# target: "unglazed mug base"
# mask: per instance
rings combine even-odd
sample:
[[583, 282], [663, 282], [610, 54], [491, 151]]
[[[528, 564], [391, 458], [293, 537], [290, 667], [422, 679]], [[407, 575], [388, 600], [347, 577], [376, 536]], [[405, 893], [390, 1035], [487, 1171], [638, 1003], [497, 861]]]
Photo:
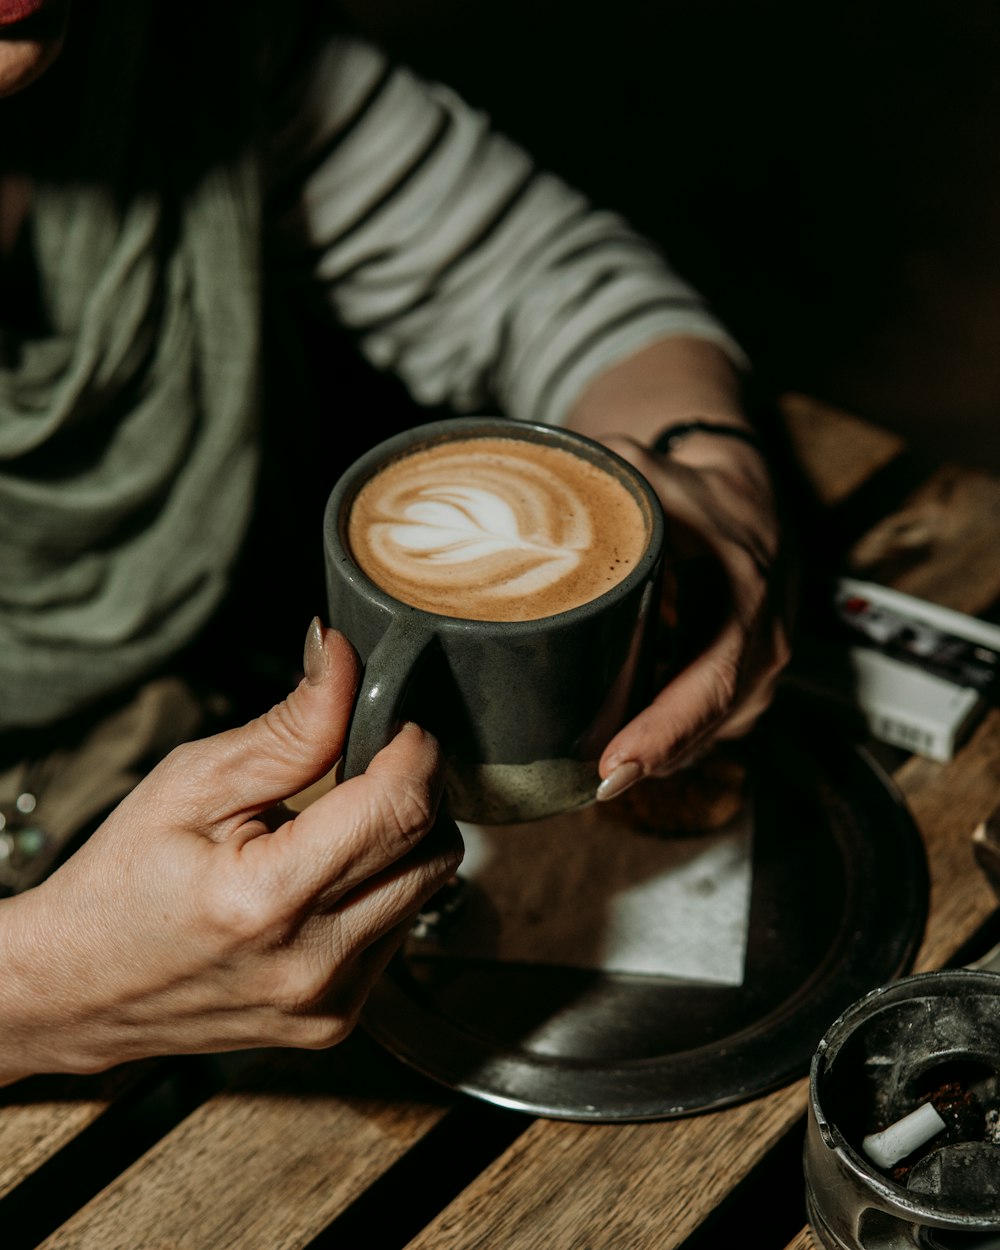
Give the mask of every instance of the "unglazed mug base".
[[456, 819], [485, 824], [511, 824], [537, 820], [582, 806], [594, 800], [599, 779], [597, 761], [581, 761], [570, 759], [542, 759], [522, 764], [467, 764], [451, 759], [446, 762], [446, 789], [451, 813]]

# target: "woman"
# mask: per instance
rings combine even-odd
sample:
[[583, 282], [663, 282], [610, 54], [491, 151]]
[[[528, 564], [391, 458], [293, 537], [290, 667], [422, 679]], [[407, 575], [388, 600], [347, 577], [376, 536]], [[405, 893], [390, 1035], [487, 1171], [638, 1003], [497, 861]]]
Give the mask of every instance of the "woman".
[[[603, 752], [598, 799], [684, 766], [717, 740], [746, 732], [766, 704], [787, 648], [771, 585], [779, 538], [768, 474], [740, 406], [740, 351], [685, 284], [614, 215], [597, 212], [499, 136], [446, 89], [422, 84], [363, 42], [338, 31], [321, 5], [218, 5], [191, 15], [151, 0], [0, 0], [0, 328], [0, 515], [4, 518], [0, 607], [0, 729], [8, 748], [132, 688], [191, 641], [219, 607], [245, 534], [259, 465], [262, 322], [275, 281], [349, 331], [367, 360], [400, 376], [419, 400], [472, 411], [494, 402], [513, 417], [562, 422], [605, 441], [641, 468], [661, 495], [677, 544], [700, 543], [728, 576], [731, 609], [705, 648]], [[50, 879], [0, 906], [6, 977], [0, 993], [0, 1082], [42, 1071], [93, 1071], [135, 1056], [273, 1044], [324, 1046], [343, 1037], [413, 914], [454, 870], [461, 853], [445, 823], [435, 827], [440, 768], [433, 740], [407, 725], [368, 770], [289, 820], [277, 805], [327, 773], [340, 753], [358, 673], [350, 644], [314, 621], [307, 636], [303, 683], [263, 718], [171, 752]]]

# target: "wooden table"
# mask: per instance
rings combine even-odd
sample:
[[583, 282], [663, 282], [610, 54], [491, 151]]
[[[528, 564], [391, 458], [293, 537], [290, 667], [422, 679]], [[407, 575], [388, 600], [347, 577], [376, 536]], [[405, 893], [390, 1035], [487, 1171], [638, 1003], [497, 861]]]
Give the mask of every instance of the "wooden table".
[[[97, 1250], [280, 1250], [293, 1247], [434, 1250], [632, 1250], [735, 1245], [811, 1250], [816, 1245], [804, 1222], [799, 1154], [806, 1097], [805, 1079], [745, 1104], [686, 1119], [637, 1124], [597, 1125], [535, 1119], [451, 1094], [408, 1072], [360, 1033], [331, 1053], [270, 1053], [226, 1061], [187, 1059], [133, 1065], [96, 1078], [33, 1080], [0, 1093], [0, 1245], [6, 1250], [35, 1246]], [[949, 464], [926, 472], [907, 458], [900, 439], [800, 396], [786, 396], [781, 407], [791, 446], [834, 546], [862, 526], [841, 554], [851, 571], [967, 612], [983, 613], [1000, 598], [1000, 479]], [[916, 969], [940, 968], [974, 937], [995, 912], [995, 899], [972, 858], [971, 834], [997, 804], [1000, 787], [1000, 711], [992, 711], [950, 764], [909, 757], [894, 772], [925, 840], [932, 880], [929, 918]]]

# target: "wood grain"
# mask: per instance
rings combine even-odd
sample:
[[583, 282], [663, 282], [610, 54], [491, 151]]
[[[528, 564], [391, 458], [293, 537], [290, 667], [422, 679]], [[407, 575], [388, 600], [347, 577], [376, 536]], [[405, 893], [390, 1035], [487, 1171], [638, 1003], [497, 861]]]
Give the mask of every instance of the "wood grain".
[[812, 397], [796, 393], [787, 393], [779, 397], [778, 409], [799, 467], [821, 504], [831, 506], [842, 501], [878, 471], [904, 451], [905, 444], [902, 438]]
[[544, 1247], [631, 1250], [679, 1245], [730, 1191], [735, 1182], [767, 1154], [806, 1105], [804, 1081], [752, 1103], [689, 1119], [638, 1125], [588, 1125], [538, 1120], [495, 1164], [410, 1245], [410, 1250], [509, 1250]]
[[895, 775], [927, 844], [931, 870], [930, 919], [914, 970], [929, 970], [942, 966], [965, 939], [971, 936], [996, 908], [996, 897], [976, 861], [972, 839], [976, 827], [994, 810], [1000, 790], [1000, 711], [993, 710], [970, 741], [950, 764], [944, 765], [913, 757]]
[[[1000, 712], [993, 710], [958, 757], [946, 766], [913, 757], [896, 773], [896, 780], [902, 789], [928, 846], [931, 875], [930, 922], [915, 962], [914, 971], [939, 969], [960, 945], [959, 934], [972, 935], [997, 907], [993, 890], [976, 863], [971, 834], [995, 809], [1000, 783]], [[811, 1229], [806, 1227], [785, 1250], [823, 1250]]]
[[193, 1113], [43, 1244], [49, 1250], [245, 1250], [289, 1250], [304, 1246], [437, 1122], [447, 1109], [447, 1100], [413, 1101], [411, 1080], [364, 1039], [356, 1037], [329, 1054], [279, 1054]]
[[66, 1144], [99, 1118], [116, 1099], [150, 1076], [151, 1064], [134, 1064], [91, 1078], [41, 1077], [20, 1083], [0, 1092], [0, 1199]]

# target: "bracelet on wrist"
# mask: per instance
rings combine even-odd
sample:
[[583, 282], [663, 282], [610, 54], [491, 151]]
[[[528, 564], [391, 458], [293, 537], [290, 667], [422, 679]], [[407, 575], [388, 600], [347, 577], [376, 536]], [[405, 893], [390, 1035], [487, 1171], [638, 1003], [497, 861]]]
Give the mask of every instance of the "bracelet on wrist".
[[732, 438], [750, 445], [763, 455], [765, 448], [760, 437], [755, 431], [741, 427], [698, 420], [694, 420], [666, 427], [652, 442], [652, 449], [658, 453], [667, 455], [671, 453], [677, 445], [690, 436], [698, 434]]

